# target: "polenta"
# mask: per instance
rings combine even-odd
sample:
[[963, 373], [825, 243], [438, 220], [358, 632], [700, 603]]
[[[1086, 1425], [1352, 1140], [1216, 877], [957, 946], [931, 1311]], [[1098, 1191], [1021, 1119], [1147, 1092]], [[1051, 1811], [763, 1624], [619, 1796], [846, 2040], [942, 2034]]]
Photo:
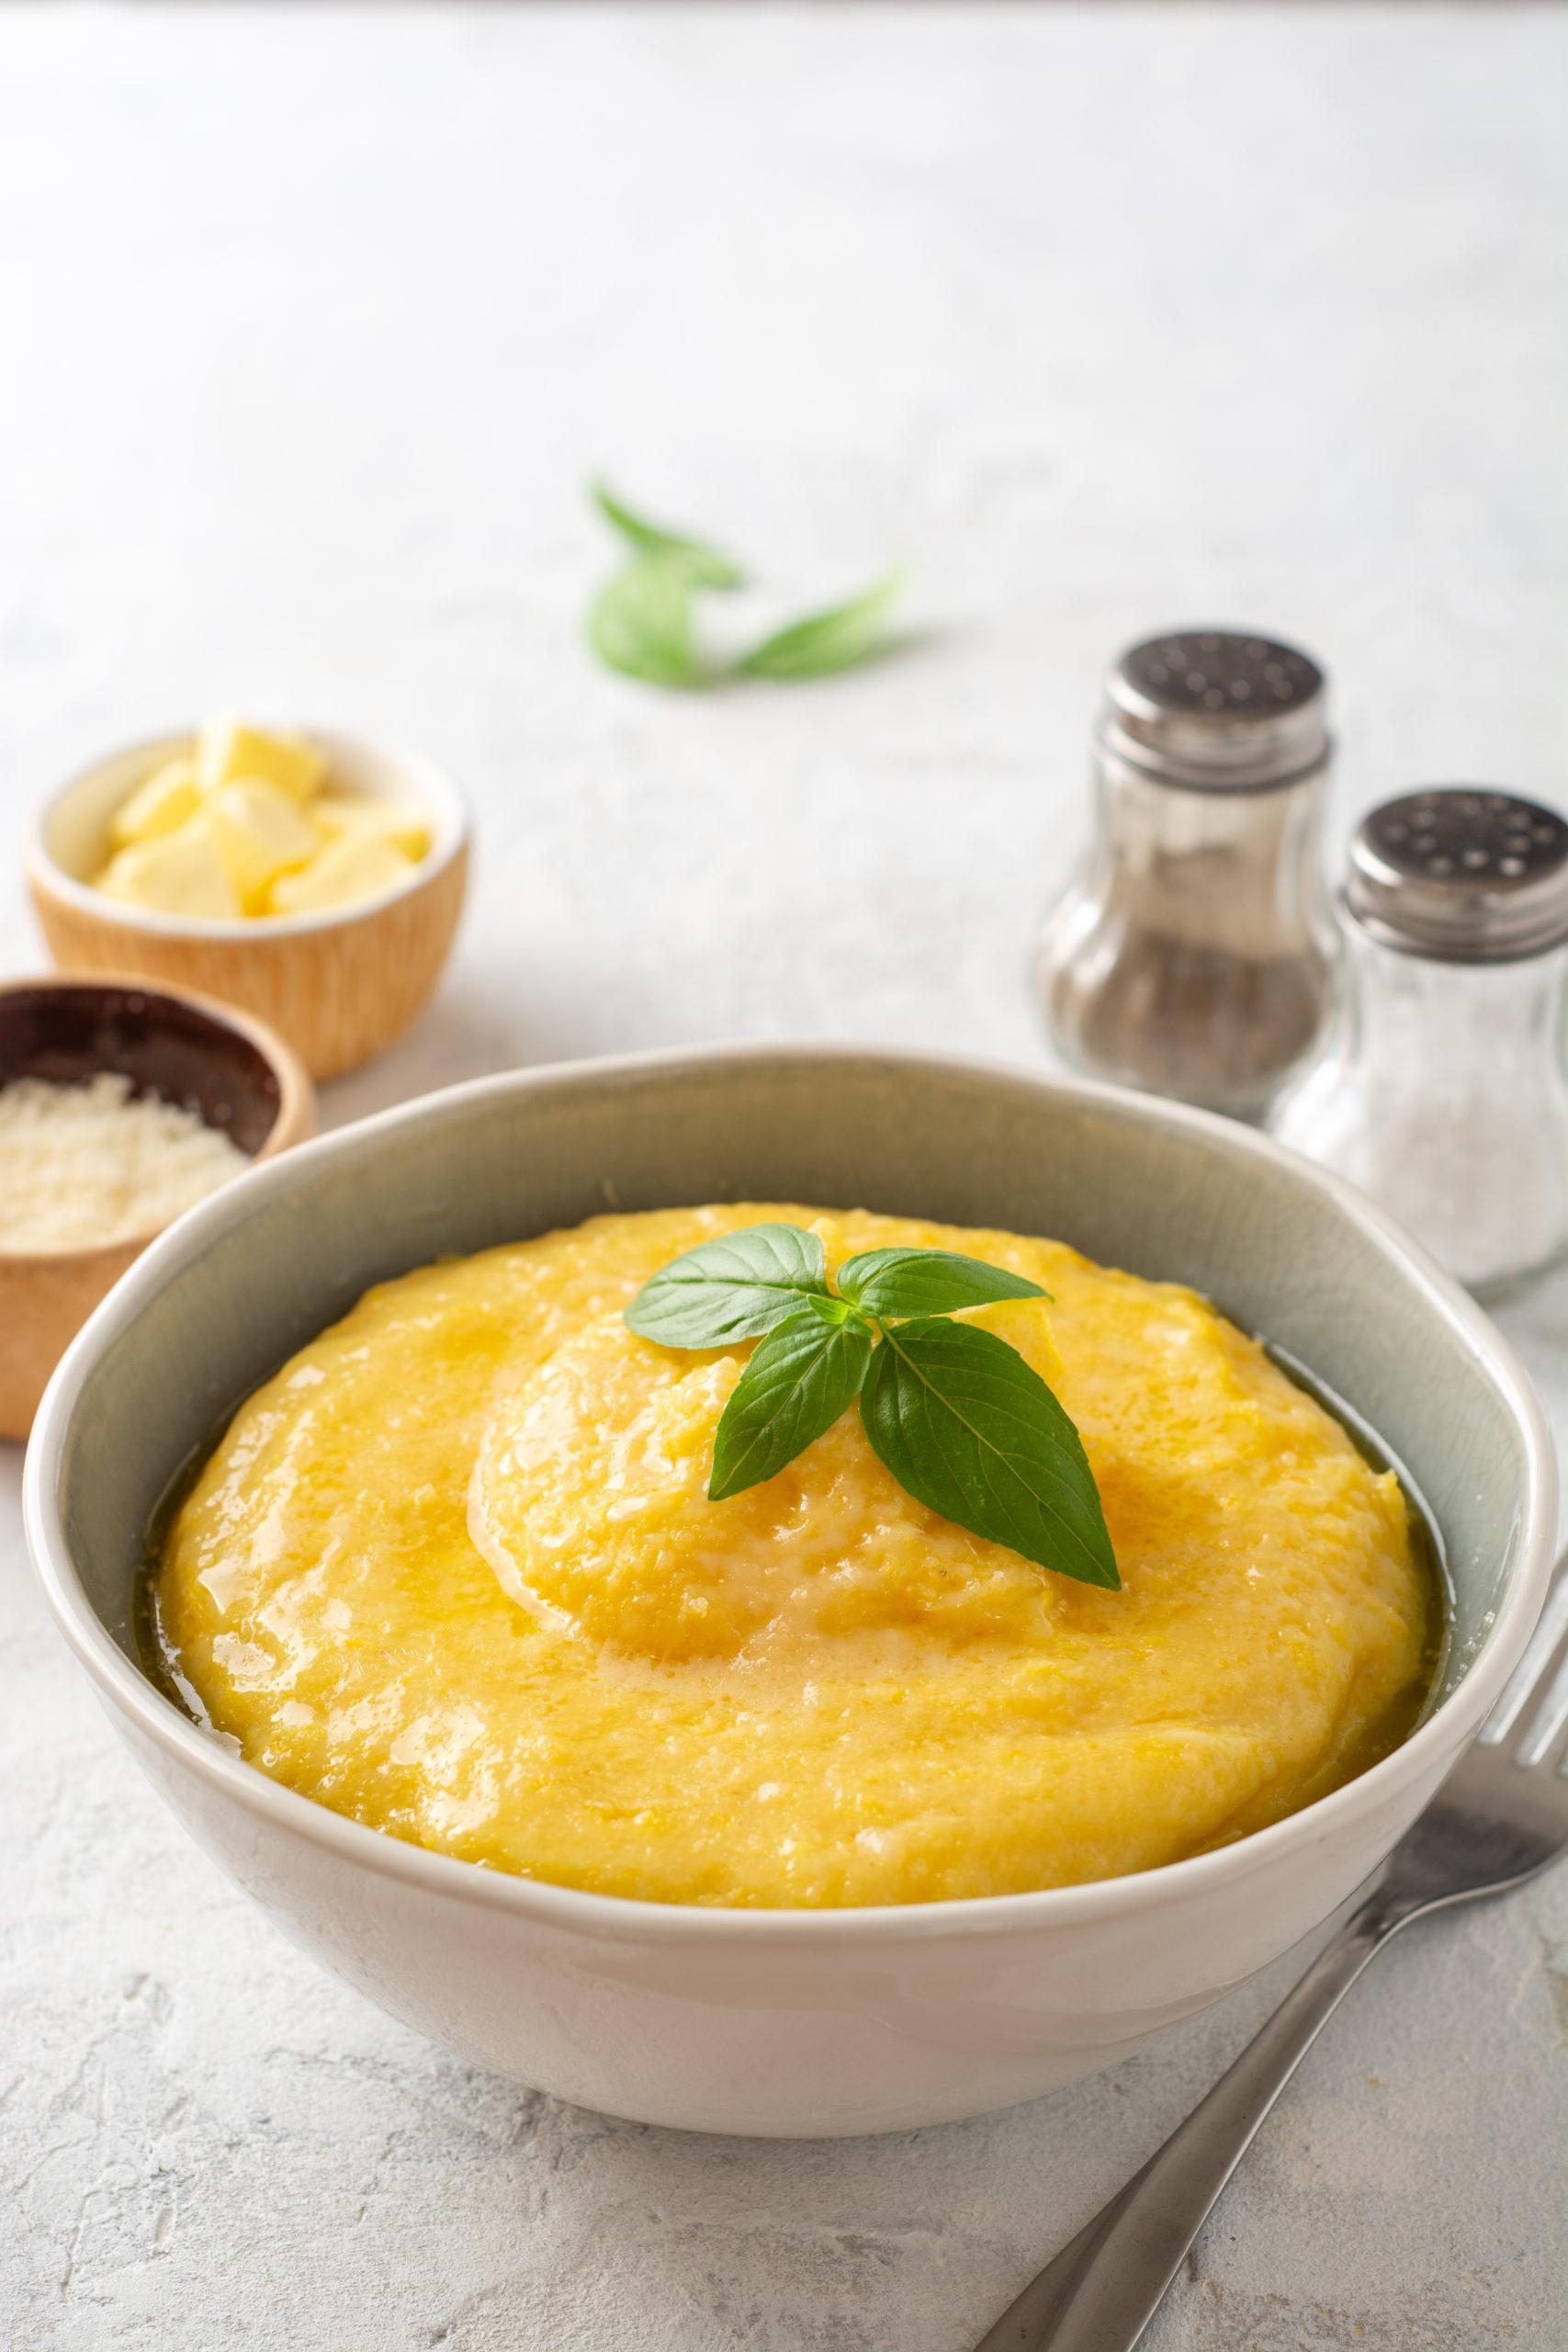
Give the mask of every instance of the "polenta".
[[[242, 1408], [173, 1521], [153, 1585], [159, 1639], [181, 1686], [261, 1771], [367, 1826], [492, 1869], [615, 1895], [710, 1905], [826, 1906], [983, 1896], [1085, 1882], [1175, 1860], [1276, 1820], [1347, 1780], [1404, 1736], [1421, 1702], [1435, 1595], [1395, 1476], [1371, 1467], [1336, 1420], [1196, 1294], [1097, 1267], [1060, 1243], [854, 1213], [745, 1204], [617, 1216], [389, 1281], [301, 1351]], [[1048, 1574], [924, 1509], [879, 1464], [852, 1412], [772, 1480], [717, 1504], [705, 1495], [716, 1424], [750, 1351], [671, 1351], [630, 1333], [622, 1312], [653, 1272], [702, 1240], [767, 1218], [813, 1227], [833, 1270], [852, 1252], [897, 1243], [955, 1249], [1029, 1276], [1053, 1295], [972, 1311], [1047, 1379], [1083, 1433], [1124, 1583], [1115, 1593]]]

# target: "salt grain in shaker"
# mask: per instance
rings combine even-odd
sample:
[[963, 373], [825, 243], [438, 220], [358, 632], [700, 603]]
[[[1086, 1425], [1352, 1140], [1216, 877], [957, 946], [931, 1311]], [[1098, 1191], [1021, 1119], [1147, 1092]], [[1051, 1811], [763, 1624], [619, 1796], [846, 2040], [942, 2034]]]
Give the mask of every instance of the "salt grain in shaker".
[[1339, 913], [1344, 943], [1342, 989], [1320, 1051], [1274, 1105], [1270, 1131], [1359, 1184], [1418, 1237], [1462, 1282], [1491, 1295], [1568, 1250], [1568, 1093], [1562, 1057], [1568, 989], [1568, 823], [1551, 808], [1491, 788], [1470, 786], [1415, 792], [1375, 808], [1355, 834]]
[[1131, 648], [1111, 669], [1096, 750], [1097, 832], [1083, 866], [1048, 921], [1040, 949], [1039, 984], [1047, 1023], [1061, 1056], [1078, 1069], [1245, 1117], [1257, 1117], [1314, 1040], [1324, 1012], [1330, 935], [1318, 862], [1319, 827], [1330, 752], [1323, 672], [1306, 655], [1285, 644], [1239, 632], [1196, 629], [1153, 639]]

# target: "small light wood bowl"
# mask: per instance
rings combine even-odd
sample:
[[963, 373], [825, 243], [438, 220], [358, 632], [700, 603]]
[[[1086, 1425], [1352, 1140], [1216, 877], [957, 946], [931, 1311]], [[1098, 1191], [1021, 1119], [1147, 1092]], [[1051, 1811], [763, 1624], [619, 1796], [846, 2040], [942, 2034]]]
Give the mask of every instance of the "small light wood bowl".
[[107, 758], [72, 778], [44, 807], [27, 851], [30, 893], [49, 949], [62, 968], [136, 973], [200, 991], [254, 1014], [280, 1032], [318, 1080], [342, 1075], [380, 1053], [410, 1027], [429, 999], [448, 955], [464, 899], [469, 826], [462, 798], [444, 774], [421, 759], [314, 727], [304, 730], [326, 755], [334, 784], [416, 808], [429, 819], [433, 846], [405, 881], [380, 896], [327, 913], [226, 921], [180, 917], [127, 907], [89, 887], [107, 858], [112, 813], [130, 791], [163, 763], [190, 748], [190, 734], [147, 741]]
[[[266, 1026], [219, 1002], [174, 987], [152, 989], [136, 976], [90, 973], [0, 983], [0, 1084], [27, 1076], [70, 1083], [85, 1081], [102, 1071], [123, 1071], [135, 1091], [193, 1108], [257, 1161], [272, 1157], [315, 1130], [315, 1101], [310, 1080], [296, 1055]], [[0, 1227], [0, 1438], [25, 1438], [49, 1376], [80, 1325], [160, 1227], [103, 1246], [47, 1251], [8, 1250]]]

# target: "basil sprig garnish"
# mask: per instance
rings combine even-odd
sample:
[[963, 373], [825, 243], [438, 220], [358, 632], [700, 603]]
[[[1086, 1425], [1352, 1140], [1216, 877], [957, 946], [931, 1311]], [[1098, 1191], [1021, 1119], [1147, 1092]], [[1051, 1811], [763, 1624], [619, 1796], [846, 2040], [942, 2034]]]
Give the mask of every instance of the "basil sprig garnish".
[[766, 1333], [799, 1309], [805, 1297], [829, 1297], [825, 1254], [820, 1238], [807, 1229], [782, 1223], [748, 1227], [699, 1246], [672, 1261], [645, 1285], [626, 1310], [626, 1320], [634, 1332], [673, 1348], [713, 1348]]
[[887, 614], [901, 586], [897, 573], [839, 605], [804, 617], [775, 631], [726, 664], [700, 652], [697, 642], [696, 599], [704, 592], [729, 592], [745, 584], [746, 575], [729, 557], [700, 539], [649, 521], [630, 509], [604, 483], [592, 487], [597, 509], [627, 548], [627, 561], [601, 587], [588, 611], [588, 638], [592, 650], [605, 665], [647, 683], [677, 689], [703, 687], [730, 677], [793, 681], [823, 676], [860, 664], [886, 648]]
[[625, 1311], [631, 1330], [667, 1346], [699, 1350], [759, 1340], [717, 1425], [708, 1498], [722, 1500], [776, 1475], [856, 1403], [872, 1449], [904, 1488], [931, 1510], [1054, 1572], [1114, 1590], [1122, 1584], [1096, 1487], [1077, 1430], [1048, 1385], [1017, 1351], [985, 1329], [947, 1319], [965, 1307], [1049, 1295], [1037, 1284], [987, 1262], [942, 1250], [894, 1248], [863, 1252], [846, 1261], [830, 1288], [820, 1238], [800, 1227], [767, 1223], [721, 1237], [682, 1254], [649, 1279]]
[[[774, 1476], [836, 1422], [861, 1393], [873, 1358], [872, 1334], [863, 1320], [846, 1311], [835, 1318], [830, 1310], [838, 1302], [816, 1300], [777, 1324], [759, 1343], [722, 1417], [716, 1436], [708, 1497], [717, 1501]], [[740, 1385], [748, 1392], [736, 1410]]]

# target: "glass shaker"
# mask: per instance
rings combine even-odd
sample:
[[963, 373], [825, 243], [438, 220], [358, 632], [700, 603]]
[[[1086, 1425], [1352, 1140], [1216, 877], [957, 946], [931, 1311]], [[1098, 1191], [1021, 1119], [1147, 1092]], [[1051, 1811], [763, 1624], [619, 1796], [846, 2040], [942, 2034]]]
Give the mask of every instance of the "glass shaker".
[[1330, 753], [1324, 673], [1304, 652], [1240, 631], [1196, 630], [1154, 638], [1128, 650], [1111, 669], [1096, 747], [1097, 832], [1080, 871], [1049, 918], [1041, 944], [1037, 980], [1048, 1025], [1060, 1055], [1080, 1071], [1256, 1119], [1283, 1079], [1312, 1045], [1323, 1017], [1331, 941], [1319, 865], [1319, 828]]
[[1319, 1053], [1275, 1103], [1270, 1132], [1362, 1186], [1470, 1287], [1490, 1295], [1557, 1259], [1568, 1247], [1568, 1095], [1562, 1057], [1568, 979], [1568, 823], [1549, 808], [1492, 789], [1470, 786], [1422, 791], [1385, 802], [1366, 818], [1354, 837], [1340, 909], [1344, 974], [1337, 1010]]

